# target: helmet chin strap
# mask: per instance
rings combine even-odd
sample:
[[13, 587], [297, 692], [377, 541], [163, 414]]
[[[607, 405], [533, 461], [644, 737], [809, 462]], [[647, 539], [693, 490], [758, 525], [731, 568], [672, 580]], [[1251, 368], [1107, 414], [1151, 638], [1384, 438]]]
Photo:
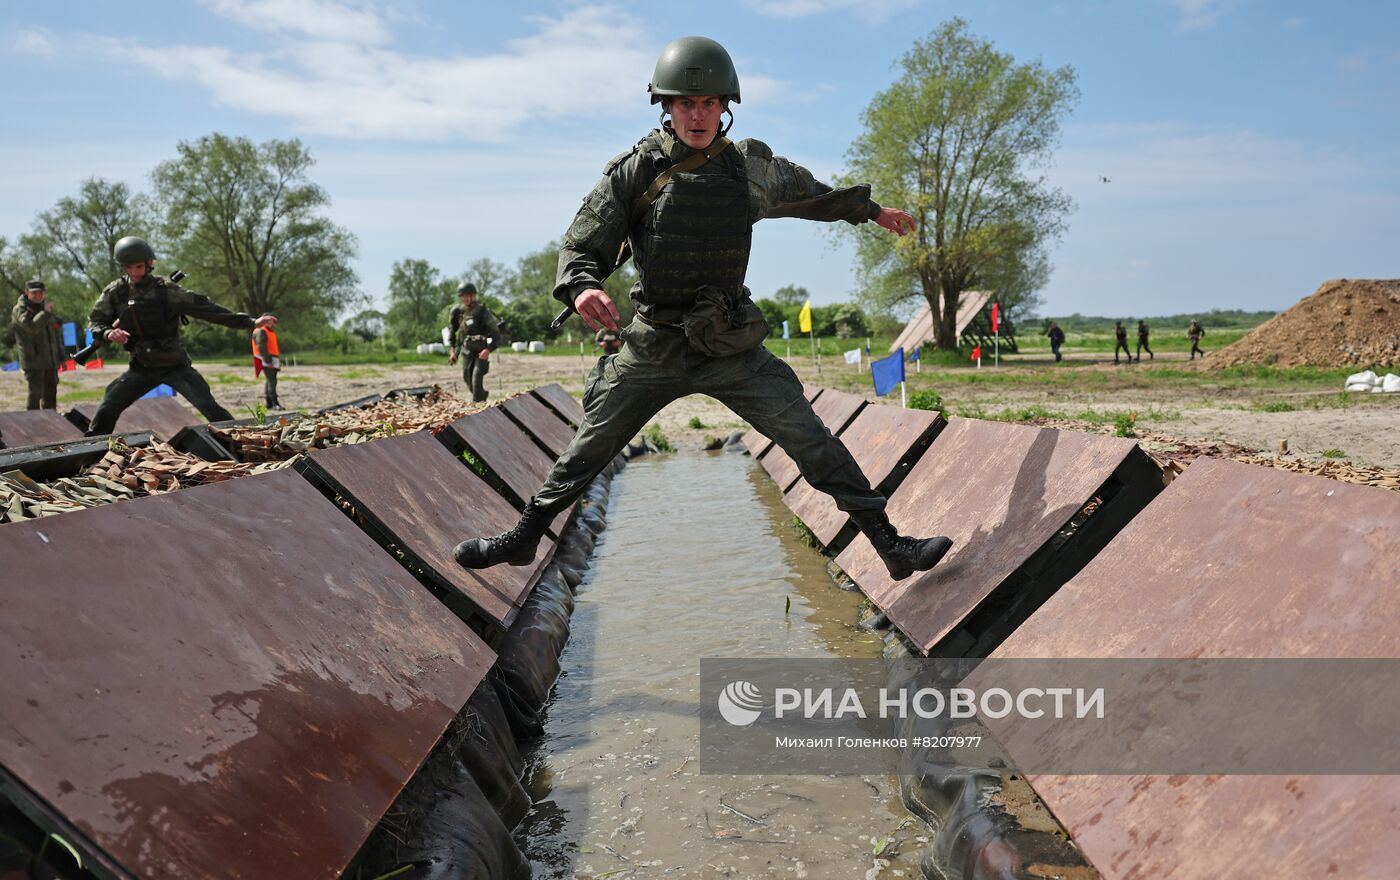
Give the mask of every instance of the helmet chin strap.
[[721, 113], [729, 113], [729, 120], [728, 124], [723, 126], [718, 132], [717, 137], [725, 137], [734, 123], [735, 119], [733, 114], [729, 107], [726, 105]]

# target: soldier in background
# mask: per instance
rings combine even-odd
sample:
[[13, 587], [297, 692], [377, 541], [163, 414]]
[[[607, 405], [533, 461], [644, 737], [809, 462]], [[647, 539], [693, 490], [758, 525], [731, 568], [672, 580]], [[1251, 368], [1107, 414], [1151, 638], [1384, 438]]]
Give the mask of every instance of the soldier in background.
[[501, 335], [495, 318], [487, 306], [477, 301], [478, 293], [474, 284], [467, 282], [458, 287], [459, 304], [453, 308], [449, 320], [450, 363], [455, 364], [460, 356], [464, 357], [463, 370], [463, 381], [471, 391], [474, 402], [486, 401], [485, 377], [490, 367], [489, 359], [491, 354], [501, 343]]
[[242, 330], [253, 330], [274, 324], [276, 319], [268, 315], [257, 319], [229, 310], [152, 272], [156, 256], [149, 243], [137, 237], [123, 237], [114, 246], [113, 259], [122, 267], [124, 275], [101, 292], [90, 314], [90, 328], [95, 339], [123, 346], [130, 354], [129, 369], [107, 386], [105, 395], [86, 432], [88, 436], [111, 434], [122, 411], [160, 384], [167, 384], [186, 398], [209, 422], [229, 420], [233, 416], [215, 400], [207, 382], [195, 369], [179, 337], [180, 326], [191, 317]]
[[622, 346], [620, 331], [604, 327], [596, 333], [595, 340], [602, 355], [612, 354], [618, 352]]
[[1115, 360], [1115, 364], [1120, 363], [1118, 354], [1120, 349], [1127, 358], [1127, 362], [1131, 364], [1133, 361], [1133, 356], [1128, 344], [1127, 331], [1121, 320], [1115, 323], [1115, 348], [1114, 352]]
[[1137, 335], [1138, 339], [1137, 348], [1137, 360], [1140, 362], [1142, 351], [1146, 350], [1149, 355], [1149, 360], [1155, 360], [1155, 355], [1152, 351], [1149, 344], [1149, 328], [1143, 320], [1138, 321]]
[[68, 357], [62, 341], [62, 321], [54, 312], [53, 304], [46, 301], [46, 285], [38, 278], [29, 281], [12, 310], [12, 319], [15, 326], [19, 352], [19, 361], [28, 385], [27, 410], [56, 409], [56, 398], [59, 368]]
[[1065, 339], [1065, 334], [1055, 321], [1051, 321], [1048, 330], [1046, 331], [1056, 363], [1062, 361], [1061, 348]]
[[264, 378], [264, 389], [265, 407], [270, 411], [282, 409], [278, 396], [277, 380], [280, 369], [280, 349], [274, 327], [277, 319], [270, 313], [264, 313], [263, 318], [272, 319], [270, 323], [253, 331], [252, 338], [253, 355]]
[[[716, 346], [722, 320], [758, 312], [744, 283], [754, 223], [764, 218], [791, 217], [827, 222], [874, 223], [898, 236], [914, 230], [910, 214], [872, 201], [869, 185], [832, 189], [758, 140], [728, 141], [722, 119], [740, 99], [739, 81], [730, 56], [719, 43], [700, 36], [673, 41], [662, 52], [648, 88], [652, 104], [662, 104], [662, 125], [610, 162], [564, 234], [553, 293], [592, 328], [617, 330], [620, 312], [602, 285], [618, 266], [626, 242], [640, 278], [630, 294], [637, 311], [620, 352], [599, 358], [585, 385], [583, 424], [513, 528], [499, 535], [462, 541], [453, 551], [458, 564], [474, 569], [531, 562], [548, 523], [577, 499], [587, 485], [660, 409], [691, 392], [712, 395], [791, 455], [812, 486], [830, 495], [868, 538], [895, 581], [933, 567], [952, 546], [948, 537], [916, 538], [900, 535], [885, 513], [886, 497], [874, 490], [849, 451], [816, 416], [793, 369], [762, 346], [762, 333], [747, 331]], [[724, 302], [724, 318], [707, 318], [704, 303]]]
[[1199, 346], [1200, 339], [1205, 335], [1205, 331], [1198, 321], [1193, 319], [1190, 323], [1187, 334], [1193, 344], [1190, 351], [1190, 359], [1193, 360], [1198, 352], [1204, 359], [1205, 353]]

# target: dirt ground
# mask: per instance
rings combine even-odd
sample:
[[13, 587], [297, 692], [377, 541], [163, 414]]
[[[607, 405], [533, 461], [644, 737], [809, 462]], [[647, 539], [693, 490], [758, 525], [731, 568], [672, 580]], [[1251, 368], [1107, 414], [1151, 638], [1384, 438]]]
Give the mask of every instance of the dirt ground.
[[[946, 410], [954, 414], [1003, 415], [1008, 409], [1035, 408], [1068, 414], [1134, 412], [1141, 428], [1192, 440], [1222, 440], [1255, 449], [1274, 451], [1286, 439], [1292, 453], [1313, 456], [1329, 451], [1361, 464], [1400, 467], [1400, 395], [1341, 395], [1339, 384], [1330, 380], [1279, 385], [1222, 380], [1207, 372], [1155, 382], [1154, 369], [1186, 366], [1184, 357], [1164, 353], [1149, 365], [1117, 366], [1100, 354], [1053, 366], [1034, 356], [1008, 359], [1000, 369], [983, 368], [984, 379], [967, 371], [909, 373], [909, 390], [933, 388], [942, 393]], [[288, 367], [281, 376], [280, 398], [290, 408], [312, 409], [395, 388], [436, 383], [462, 395], [461, 372], [444, 361], [440, 364], [380, 364]], [[579, 397], [592, 358], [498, 353], [487, 381], [493, 399], [554, 381]], [[664, 435], [679, 448], [700, 448], [710, 439], [748, 426], [711, 398], [694, 396], [672, 403], [656, 419]], [[208, 363], [197, 365], [213, 387], [216, 397], [238, 417], [261, 400], [261, 382], [253, 380], [250, 368]], [[859, 373], [836, 357], [824, 358], [819, 372], [810, 360], [794, 358], [793, 365], [804, 382], [844, 388], [874, 399], [868, 372]], [[119, 374], [115, 368], [61, 374], [59, 410], [99, 400], [104, 385]], [[23, 409], [26, 392], [22, 373], [0, 373], [0, 410]], [[878, 402], [898, 406], [897, 394]]]

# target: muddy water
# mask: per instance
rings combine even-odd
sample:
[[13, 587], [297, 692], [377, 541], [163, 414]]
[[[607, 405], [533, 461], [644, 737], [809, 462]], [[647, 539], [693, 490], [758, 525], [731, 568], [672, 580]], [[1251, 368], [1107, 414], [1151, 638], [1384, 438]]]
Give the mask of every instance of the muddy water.
[[[799, 542], [771, 479], [747, 455], [683, 453], [636, 460], [615, 481], [607, 524], [586, 579], [579, 587], [571, 640], [561, 659], [563, 670], [527, 783], [537, 804], [517, 832], [540, 878], [751, 877], [829, 878], [916, 877], [921, 828], [907, 821], [893, 777], [733, 776], [699, 774], [697, 705], [700, 657], [878, 657], [879, 640], [854, 628], [860, 596], [834, 587], [822, 556]], [[885, 864], [874, 859], [872, 837], [900, 837], [907, 853]], [[757, 825], [728, 810], [720, 802], [767, 824]]]

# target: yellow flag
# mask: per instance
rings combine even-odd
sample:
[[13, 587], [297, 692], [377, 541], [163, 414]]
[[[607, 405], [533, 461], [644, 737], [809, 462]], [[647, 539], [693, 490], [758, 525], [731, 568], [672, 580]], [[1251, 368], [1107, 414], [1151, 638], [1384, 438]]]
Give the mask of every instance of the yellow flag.
[[805, 332], [810, 333], [812, 330], [812, 315], [810, 298], [808, 299], [800, 311], [798, 319], [800, 332]]

